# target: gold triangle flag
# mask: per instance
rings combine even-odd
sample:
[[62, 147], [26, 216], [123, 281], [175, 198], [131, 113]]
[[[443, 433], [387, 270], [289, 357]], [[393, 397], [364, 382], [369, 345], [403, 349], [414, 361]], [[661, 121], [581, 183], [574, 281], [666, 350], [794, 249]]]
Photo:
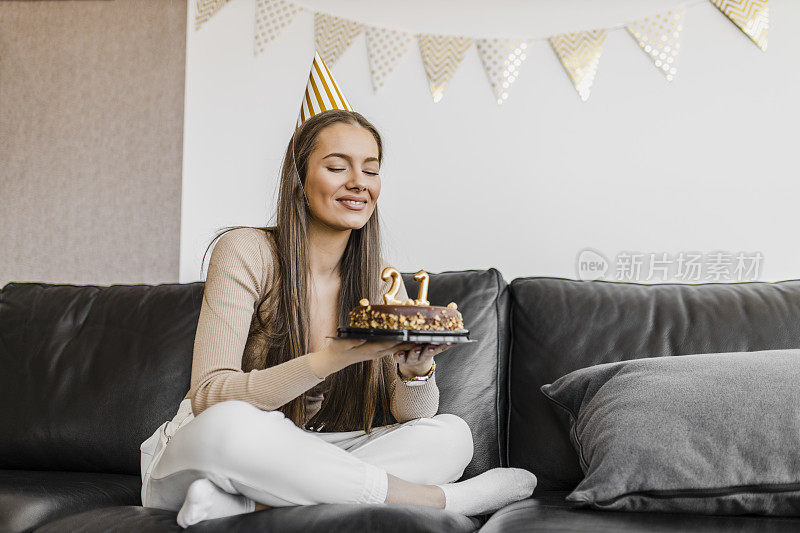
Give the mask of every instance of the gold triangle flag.
[[572, 80], [575, 87], [584, 102], [588, 99], [602, 51], [602, 47], [606, 34], [604, 28], [552, 36], [549, 40], [552, 47], [560, 59], [563, 66]]
[[358, 22], [322, 13], [315, 12], [315, 46], [324, 60], [328, 63], [333, 64], [338, 58], [348, 47], [356, 36], [360, 34], [362, 30], [362, 25]]
[[709, 0], [719, 9], [759, 46], [763, 52], [767, 50], [767, 36], [769, 25], [769, 13], [767, 0]]
[[498, 104], [502, 104], [507, 99], [511, 84], [517, 79], [521, 65], [527, 57], [528, 40], [524, 39], [502, 38], [498, 39], [476, 39], [476, 47], [493, 90], [493, 94]]
[[352, 110], [351, 106], [339, 88], [332, 74], [323, 60], [319, 52], [315, 50], [315, 55], [311, 67], [308, 81], [297, 122], [296, 128], [299, 128], [301, 124], [313, 116], [326, 110], [337, 109]]
[[636, 40], [640, 47], [651, 59], [655, 65], [666, 77], [667, 81], [672, 81], [676, 73], [676, 62], [680, 44], [680, 37], [683, 26], [683, 19], [685, 12], [683, 8], [679, 7], [628, 24], [626, 28], [630, 35]]
[[227, 4], [229, 0], [196, 0], [195, 21], [195, 30], [199, 29], [201, 25], [209, 19], [225, 5]]
[[406, 54], [413, 39], [413, 35], [408, 33], [380, 27], [366, 27], [366, 43], [374, 93], [383, 86], [385, 78], [392, 73], [400, 59]]
[[443, 92], [472, 42], [472, 38], [466, 37], [429, 34], [418, 34], [418, 41], [430, 89], [435, 103], [440, 101], [443, 96]]
[[277, 37], [285, 26], [289, 25], [301, 8], [285, 0], [256, 0], [255, 4], [254, 55], [257, 55], [263, 51], [268, 43]]

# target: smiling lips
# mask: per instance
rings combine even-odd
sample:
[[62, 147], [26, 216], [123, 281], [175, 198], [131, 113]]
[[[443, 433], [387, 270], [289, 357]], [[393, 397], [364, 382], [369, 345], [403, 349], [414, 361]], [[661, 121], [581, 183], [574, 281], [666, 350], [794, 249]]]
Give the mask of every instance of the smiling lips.
[[359, 211], [364, 209], [367, 201], [363, 200], [338, 199], [337, 199], [337, 201], [347, 208], [351, 210], [355, 210]]

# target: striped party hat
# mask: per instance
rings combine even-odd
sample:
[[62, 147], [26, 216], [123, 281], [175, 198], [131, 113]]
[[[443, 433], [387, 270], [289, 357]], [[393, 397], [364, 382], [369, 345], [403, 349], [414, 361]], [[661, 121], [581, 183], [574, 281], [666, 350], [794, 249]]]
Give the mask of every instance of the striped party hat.
[[313, 116], [324, 111], [332, 109], [340, 109], [352, 111], [350, 104], [340, 90], [332, 74], [316, 49], [310, 72], [309, 79], [297, 121], [296, 130], [304, 122]]

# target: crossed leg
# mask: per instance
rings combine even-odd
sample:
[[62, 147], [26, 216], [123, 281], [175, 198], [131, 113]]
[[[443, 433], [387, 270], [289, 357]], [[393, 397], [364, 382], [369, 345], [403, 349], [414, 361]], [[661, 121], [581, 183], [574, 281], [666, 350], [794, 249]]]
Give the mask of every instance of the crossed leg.
[[178, 510], [183, 503], [189, 484], [203, 476], [230, 494], [242, 494], [261, 504], [269, 506], [308, 505], [323, 503], [413, 503], [436, 506], [437, 488], [431, 485], [459, 479], [472, 457], [473, 444], [470, 430], [466, 423], [455, 415], [445, 414], [377, 428], [368, 436], [362, 432], [318, 433], [301, 429], [279, 411], [263, 411], [243, 401], [225, 401], [210, 407], [176, 433], [152, 472], [149, 506]]
[[456, 415], [441, 413], [429, 418], [421, 418], [398, 424], [375, 428], [368, 437], [364, 432], [350, 432], [353, 436], [342, 433], [319, 434], [320, 437], [345, 449], [362, 460], [386, 470], [388, 477], [386, 503], [426, 505], [443, 509], [445, 505], [444, 493], [436, 484], [452, 482], [460, 478], [473, 456], [474, 445], [470, 428], [465, 421]]

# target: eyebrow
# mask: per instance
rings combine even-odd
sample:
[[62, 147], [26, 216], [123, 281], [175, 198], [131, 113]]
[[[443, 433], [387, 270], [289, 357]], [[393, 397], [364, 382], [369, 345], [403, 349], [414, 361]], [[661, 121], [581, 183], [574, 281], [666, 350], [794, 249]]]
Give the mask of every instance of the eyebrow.
[[[348, 155], [340, 153], [332, 153], [323, 157], [322, 159], [325, 159], [329, 157], [340, 157], [346, 159], [346, 160], [351, 161], [351, 159]], [[378, 162], [378, 159], [375, 157], [368, 157], [364, 159], [364, 161], [365, 162], [373, 161]]]

